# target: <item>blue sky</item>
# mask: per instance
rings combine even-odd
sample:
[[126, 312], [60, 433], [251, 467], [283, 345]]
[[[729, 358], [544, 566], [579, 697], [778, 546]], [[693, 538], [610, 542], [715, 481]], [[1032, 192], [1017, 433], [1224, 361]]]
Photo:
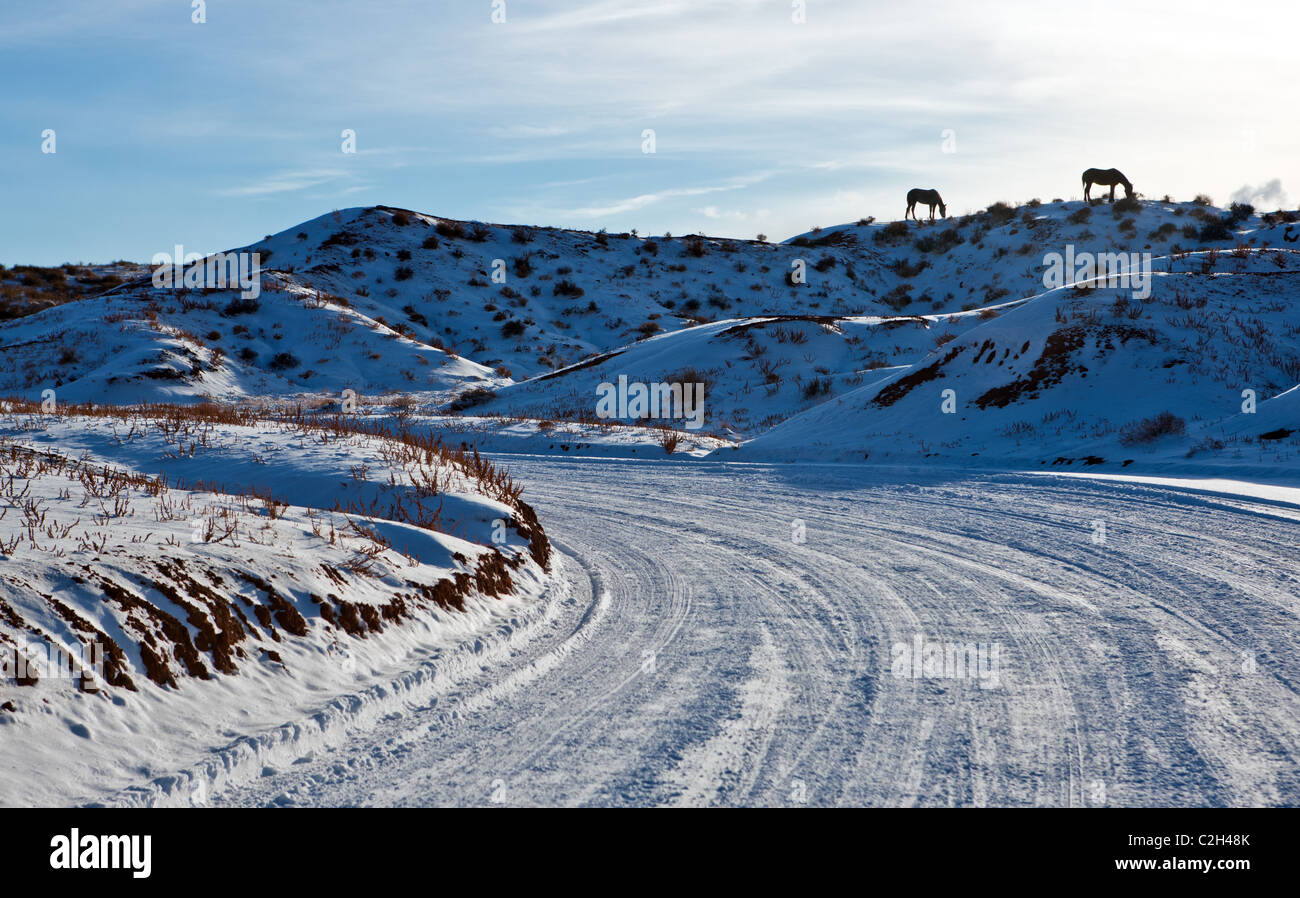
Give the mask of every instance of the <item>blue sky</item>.
[[[937, 186], [955, 214], [1001, 200], [1079, 196], [1082, 168], [1120, 166], [1146, 195], [1246, 197], [1269, 209], [1300, 198], [1295, 47], [1300, 4], [1260, 2], [1245, 9], [1201, 2], [925, 3], [807, 0], [802, 24], [791, 0], [505, 1], [505, 23], [493, 24], [493, 0], [354, 2], [209, 0], [204, 24], [193, 24], [191, 0], [51, 0], [0, 5], [0, 264], [143, 259], [181, 243], [194, 252], [231, 248], [340, 207], [385, 203], [458, 218], [624, 230], [785, 238], [808, 229], [864, 217], [899, 218], [909, 186]], [[44, 129], [56, 131], [56, 153], [41, 153]], [[356, 132], [356, 154], [342, 153], [344, 128]], [[642, 153], [643, 130], [655, 131], [655, 154]]]

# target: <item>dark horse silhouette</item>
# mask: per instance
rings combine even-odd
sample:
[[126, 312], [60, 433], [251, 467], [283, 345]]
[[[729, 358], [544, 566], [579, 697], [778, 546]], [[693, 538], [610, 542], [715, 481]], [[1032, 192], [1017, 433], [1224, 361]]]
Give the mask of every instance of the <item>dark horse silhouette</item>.
[[946, 218], [946, 206], [937, 190], [932, 189], [912, 188], [907, 195], [907, 210], [905, 214], [905, 221], [909, 215], [916, 220], [915, 207], [919, 202], [929, 206], [929, 220], [934, 221], [935, 206], [939, 208], [941, 216]]
[[1115, 189], [1117, 185], [1123, 185], [1126, 193], [1126, 198], [1132, 198], [1134, 194], [1132, 183], [1116, 168], [1104, 169], [1090, 168], [1082, 173], [1082, 180], [1084, 187], [1084, 198], [1086, 202], [1091, 202], [1090, 191], [1093, 184], [1098, 184], [1110, 187], [1109, 200], [1113, 203], [1115, 199]]

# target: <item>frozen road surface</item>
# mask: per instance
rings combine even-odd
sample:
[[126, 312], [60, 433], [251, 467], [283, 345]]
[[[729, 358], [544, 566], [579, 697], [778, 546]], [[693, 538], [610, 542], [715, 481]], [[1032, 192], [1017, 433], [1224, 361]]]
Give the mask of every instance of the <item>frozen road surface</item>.
[[313, 753], [213, 797], [214, 803], [238, 805], [1247, 805], [1300, 804], [1299, 507], [1262, 499], [1206, 494], [1162, 486], [1035, 475], [895, 472], [869, 468], [522, 458], [510, 462], [557, 546], [561, 579], [543, 602], [516, 621], [504, 651], [419, 704], [352, 733], [341, 747]]

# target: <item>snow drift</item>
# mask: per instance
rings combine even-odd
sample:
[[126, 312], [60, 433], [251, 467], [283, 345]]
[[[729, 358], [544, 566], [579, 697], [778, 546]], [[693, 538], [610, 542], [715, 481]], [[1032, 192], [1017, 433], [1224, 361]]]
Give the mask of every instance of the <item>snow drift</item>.
[[7, 752], [0, 790], [5, 804], [67, 803], [136, 781], [155, 750], [171, 762], [215, 747], [233, 727], [247, 733], [317, 709], [321, 702], [408, 667], [412, 657], [484, 629], [545, 586], [551, 550], [543, 528], [509, 476], [476, 454], [449, 450], [426, 436], [348, 419], [279, 418], [215, 407], [70, 408], [55, 416], [13, 405], [0, 416], [0, 549], [6, 574], [0, 588], [0, 646], [6, 675], [0, 729], [9, 744], [41, 745], [41, 752]]

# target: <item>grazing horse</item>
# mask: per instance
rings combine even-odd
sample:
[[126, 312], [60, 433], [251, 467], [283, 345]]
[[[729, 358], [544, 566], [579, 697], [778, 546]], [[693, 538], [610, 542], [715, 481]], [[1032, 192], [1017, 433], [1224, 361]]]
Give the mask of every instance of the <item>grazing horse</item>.
[[1132, 199], [1134, 193], [1132, 183], [1117, 169], [1113, 168], [1104, 170], [1095, 168], [1090, 168], [1083, 172], [1082, 177], [1084, 188], [1084, 198], [1086, 202], [1090, 202], [1090, 191], [1093, 184], [1097, 184], [1110, 187], [1109, 199], [1112, 204], [1115, 199], [1115, 187], [1121, 184], [1125, 187], [1126, 198]]
[[912, 188], [907, 195], [907, 210], [905, 214], [905, 221], [909, 214], [916, 221], [915, 206], [919, 203], [927, 204], [929, 208], [929, 220], [934, 221], [935, 207], [939, 208], [941, 216], [946, 218], [946, 206], [937, 190], [933, 189]]

